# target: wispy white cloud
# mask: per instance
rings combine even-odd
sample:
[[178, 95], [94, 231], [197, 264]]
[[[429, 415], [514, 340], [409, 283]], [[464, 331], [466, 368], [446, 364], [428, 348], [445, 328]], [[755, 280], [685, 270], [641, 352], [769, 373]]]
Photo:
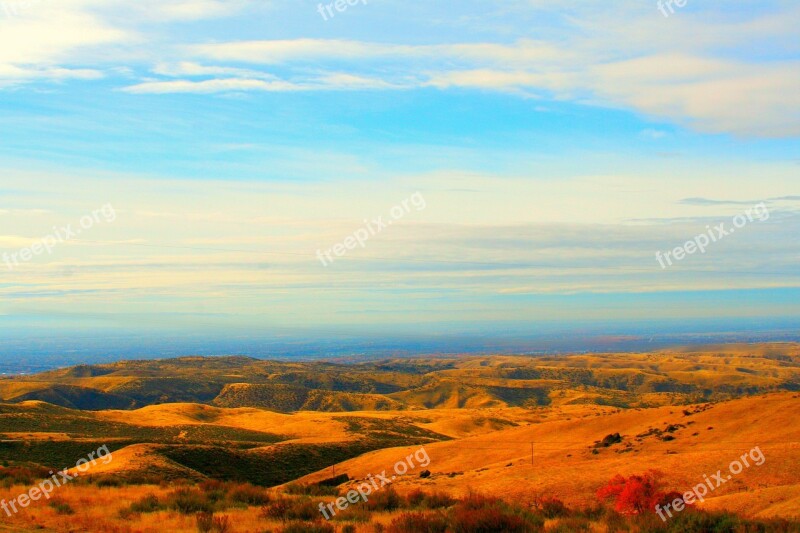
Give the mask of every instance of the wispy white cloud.
[[461, 60], [469, 63], [478, 62], [529, 65], [535, 62], [556, 62], [576, 57], [572, 53], [553, 44], [523, 38], [512, 45], [493, 43], [465, 43], [430, 45], [391, 44], [361, 41], [299, 38], [290, 40], [267, 40], [232, 42], [198, 45], [186, 48], [188, 53], [197, 56], [255, 64], [278, 64], [301, 61], [318, 61], [324, 58], [337, 61], [348, 60], [360, 61], [378, 59], [383, 60], [392, 59], [405, 61], [410, 59]]
[[[126, 49], [147, 42], [149, 30], [143, 24], [176, 22], [234, 15], [248, 4], [245, 0], [178, 0], [167, 2], [148, 0], [129, 2], [122, 0], [50, 0], [33, 3], [28, 9], [15, 11], [12, 16], [0, 16], [0, 87], [40, 81], [61, 81], [67, 79], [91, 80], [102, 77], [102, 72], [114, 58], [108, 56], [109, 47], [113, 47], [121, 58], [141, 55]], [[113, 65], [112, 69], [119, 69], [120, 65]]]
[[[191, 53], [208, 59], [252, 64], [293, 66], [298, 63], [324, 64], [346, 62], [355, 76], [373, 79], [368, 88], [416, 88], [431, 86], [444, 90], [457, 87], [512, 92], [540, 97], [580, 101], [597, 105], [628, 108], [708, 133], [732, 133], [745, 136], [780, 137], [800, 135], [800, 61], [749, 61], [714, 57], [710, 51], [682, 53], [650, 46], [651, 51], [572, 47], [569, 43], [551, 43], [523, 40], [511, 44], [473, 43], [442, 45], [392, 45], [371, 42], [298, 39], [294, 40], [234, 42], [202, 45], [191, 48]], [[355, 90], [362, 88], [357, 84], [348, 85], [319, 83], [303, 88], [322, 90], [347, 88]], [[714, 44], [729, 41], [728, 26]]]
[[[107, 69], [148, 67], [163, 80], [144, 77], [124, 89], [136, 94], [312, 91], [440, 88], [470, 88], [627, 109], [704, 132], [759, 137], [790, 137], [800, 135], [800, 64], [795, 30], [800, 22], [800, 8], [767, 6], [749, 18], [728, 14], [718, 1], [664, 20], [653, 6], [627, 4], [611, 7], [600, 1], [545, 3], [531, 1], [510, 3], [504, 16], [520, 15], [521, 23], [537, 14], [551, 26], [539, 21], [528, 31], [520, 27], [494, 42], [451, 39], [449, 43], [390, 42], [374, 40], [295, 38], [205, 42], [195, 33], [166, 34], [155, 29], [173, 23], [235, 17], [254, 7], [245, 0], [178, 0], [166, 3], [148, 0], [133, 3], [116, 0], [67, 0], [39, 4], [21, 17], [0, 18], [0, 86], [42, 81], [85, 80], [101, 77]], [[108, 46], [129, 65], [109, 65]]]
[[188, 61], [174, 63], [161, 63], [154, 68], [153, 72], [159, 75], [171, 77], [201, 77], [228, 76], [241, 78], [264, 79], [268, 79], [273, 80], [278, 78], [272, 74], [255, 70], [232, 67], [216, 66], [210, 66]]
[[302, 87], [292, 83], [283, 81], [267, 81], [256, 79], [228, 78], [224, 79], [215, 79], [199, 81], [186, 80], [168, 81], [150, 81], [123, 88], [127, 92], [141, 94], [188, 93], [208, 94], [213, 93], [239, 91], [283, 91], [302, 90]]
[[757, 64], [720, 60], [710, 60], [683, 56], [667, 55], [649, 57], [597, 66], [590, 70], [591, 85], [597, 98], [617, 105], [630, 107], [653, 116], [663, 118], [709, 133], [731, 133], [759, 137], [790, 137], [800, 135], [800, 61]]
[[[126, 92], [140, 94], [192, 93], [205, 94], [247, 91], [282, 92], [334, 90], [396, 89], [402, 86], [377, 79], [373, 79], [349, 74], [337, 73], [328, 73], [314, 79], [294, 81], [287, 81], [265, 74], [256, 77], [238, 78], [215, 78], [204, 80], [186, 80], [148, 81], [123, 88]], [[218, 70], [212, 67], [210, 71]]]

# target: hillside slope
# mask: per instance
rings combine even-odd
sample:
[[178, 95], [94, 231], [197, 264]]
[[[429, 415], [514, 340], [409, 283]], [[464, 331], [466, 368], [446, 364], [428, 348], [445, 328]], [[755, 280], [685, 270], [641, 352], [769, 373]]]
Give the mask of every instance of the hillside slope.
[[[800, 514], [800, 424], [800, 394], [783, 393], [682, 408], [666, 407], [620, 411], [610, 414], [586, 412], [573, 418], [509, 428], [446, 442], [431, 443], [425, 447], [431, 459], [429, 478], [421, 479], [414, 470], [398, 478], [397, 486], [401, 491], [415, 488], [436, 489], [460, 495], [475, 490], [519, 501], [531, 501], [535, 495], [555, 495], [571, 505], [586, 505], [595, 501], [594, 492], [616, 474], [629, 475], [655, 469], [663, 471], [665, 487], [683, 492], [703, 481], [703, 476], [727, 470], [730, 463], [757, 445], [766, 458], [763, 465], [748, 468], [715, 491], [705, 506], [761, 516]], [[335, 470], [359, 479], [387, 470], [416, 448], [409, 447], [375, 451], [337, 465]], [[620, 443], [597, 448], [595, 444], [614, 432], [623, 437]], [[302, 482], [316, 482], [328, 476], [327, 470], [304, 477]]]

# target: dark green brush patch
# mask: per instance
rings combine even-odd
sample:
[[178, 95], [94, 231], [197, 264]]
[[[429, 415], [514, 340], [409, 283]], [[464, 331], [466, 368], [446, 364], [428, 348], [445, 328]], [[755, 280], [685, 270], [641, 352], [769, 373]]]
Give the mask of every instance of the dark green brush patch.
[[[124, 447], [136, 443], [135, 441], [121, 440], [117, 441], [85, 440], [77, 441], [72, 440], [68, 441], [41, 441], [19, 442], [0, 442], [0, 460], [13, 461], [23, 458], [28, 461], [41, 465], [54, 471], [75, 467], [77, 461], [81, 459], [88, 459], [89, 454], [106, 445], [111, 454]], [[107, 458], [94, 459], [99, 463], [108, 462]]]
[[332, 418], [347, 425], [346, 429], [349, 433], [363, 435], [374, 440], [383, 443], [383, 447], [400, 446], [412, 444], [422, 444], [430, 442], [450, 440], [450, 437], [443, 435], [434, 432], [397, 419], [386, 419], [366, 417], [356, 417], [344, 416]]
[[345, 392], [379, 394], [387, 394], [403, 390], [401, 386], [381, 382], [367, 375], [353, 374], [348, 375], [323, 373], [316, 371], [293, 371], [272, 376], [270, 380], [279, 383], [301, 386], [308, 389], [315, 389]]
[[526, 407], [545, 406], [550, 405], [549, 389], [541, 387], [529, 388], [497, 387], [488, 387], [488, 392], [495, 397], [503, 401], [512, 406], [522, 406]]
[[627, 401], [623, 399], [618, 397], [613, 396], [611, 397], [599, 397], [594, 400], [594, 404], [602, 406], [614, 407], [623, 409], [627, 409], [631, 408], [631, 404]]
[[[186, 433], [182, 438], [188, 443], [230, 442], [232, 443], [237, 442], [249, 446], [262, 446], [266, 444], [271, 444], [283, 441], [288, 439], [288, 437], [269, 433], [251, 430], [232, 427], [207, 425], [189, 425], [187, 426], [175, 426], [174, 429], [181, 433]], [[177, 440], [174, 436], [172, 440]]]
[[177, 446], [160, 448], [160, 453], [179, 464], [192, 469], [210, 478], [227, 481], [247, 482], [256, 485], [268, 487], [280, 485], [327, 467], [381, 447], [364, 443], [352, 444], [337, 444], [316, 445], [300, 444], [291, 444], [274, 447], [268, 451], [245, 451], [219, 447], [205, 446]]
[[75, 409], [84, 409], [89, 410], [100, 409], [130, 409], [136, 405], [135, 399], [122, 395], [108, 393], [90, 388], [67, 385], [54, 385], [43, 389], [27, 393], [13, 398], [12, 402], [20, 402], [34, 400]]
[[238, 450], [214, 446], [172, 446], [160, 448], [159, 452], [173, 461], [211, 478], [227, 481], [245, 482], [268, 487], [283, 484], [298, 478], [371, 451], [392, 447], [420, 445], [449, 438], [416, 427], [416, 436], [408, 433], [387, 421], [364, 418], [352, 420], [342, 418], [361, 428], [367, 423], [391, 429], [391, 431], [371, 431], [371, 427], [366, 430], [367, 435], [352, 443], [308, 444], [288, 444], [274, 446], [268, 449], [250, 450]]

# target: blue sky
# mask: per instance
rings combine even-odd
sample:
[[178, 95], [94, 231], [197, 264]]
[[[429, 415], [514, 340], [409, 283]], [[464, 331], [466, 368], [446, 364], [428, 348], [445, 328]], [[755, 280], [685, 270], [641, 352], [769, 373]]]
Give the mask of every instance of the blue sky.
[[[800, 205], [800, 7], [791, 1], [692, 1], [665, 17], [655, 1], [360, 1], [325, 21], [314, 1], [185, 0], [124, 2], [120, 0], [5, 0], [0, 10], [0, 322], [8, 330], [54, 324], [115, 328], [238, 329], [313, 328], [438, 333], [512, 325], [522, 330], [555, 321], [566, 325], [583, 321], [773, 320], [800, 319], [798, 221]], [[665, 269], [655, 257], [762, 203], [769, 214]], [[408, 209], [384, 230], [324, 267], [316, 252], [328, 250], [417, 194], [425, 207]], [[23, 261], [19, 254], [86, 216], [95, 218], [81, 233]]]

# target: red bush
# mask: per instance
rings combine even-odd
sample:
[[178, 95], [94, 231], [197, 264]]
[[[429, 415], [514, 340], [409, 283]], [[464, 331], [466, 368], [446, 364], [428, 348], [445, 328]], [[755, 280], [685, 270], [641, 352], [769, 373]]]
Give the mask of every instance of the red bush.
[[659, 479], [661, 474], [652, 470], [642, 475], [633, 475], [627, 478], [617, 474], [608, 484], [597, 491], [597, 497], [602, 501], [611, 499], [615, 501], [614, 509], [621, 514], [640, 514], [647, 510], [655, 513], [655, 506], [663, 500], [666, 495], [660, 489]]

